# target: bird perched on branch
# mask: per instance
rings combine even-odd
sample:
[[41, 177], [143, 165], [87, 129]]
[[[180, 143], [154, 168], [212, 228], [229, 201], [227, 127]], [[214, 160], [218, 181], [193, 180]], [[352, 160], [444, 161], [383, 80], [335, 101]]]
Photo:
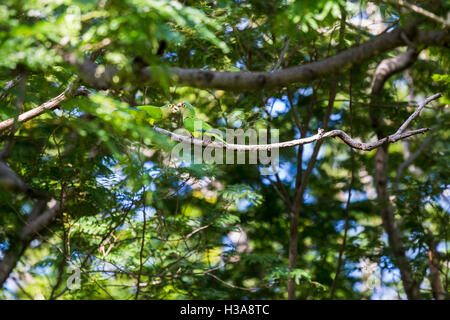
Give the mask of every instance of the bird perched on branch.
[[182, 115], [183, 119], [183, 125], [186, 130], [190, 132], [192, 136], [197, 137], [205, 136], [214, 137], [216, 141], [219, 141], [225, 144], [227, 143], [223, 140], [221, 131], [213, 128], [211, 125], [197, 117], [195, 109], [190, 103], [186, 102], [182, 102], [177, 105]]
[[152, 125], [156, 122], [158, 122], [168, 118], [172, 115], [177, 113], [179, 111], [179, 107], [177, 105], [173, 104], [166, 104], [165, 106], [159, 107], [151, 105], [146, 105], [138, 106], [137, 109], [143, 111], [145, 111], [150, 118], [148, 122]]

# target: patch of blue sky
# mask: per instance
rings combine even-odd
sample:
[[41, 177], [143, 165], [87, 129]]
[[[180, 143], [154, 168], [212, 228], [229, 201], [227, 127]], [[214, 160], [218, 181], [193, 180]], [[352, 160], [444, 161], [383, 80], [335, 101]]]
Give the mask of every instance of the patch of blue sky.
[[242, 121], [238, 119], [238, 120], [233, 121], [231, 124], [234, 128], [239, 128], [241, 127], [243, 123]]
[[353, 286], [353, 290], [360, 292], [363, 292], [365, 289], [365, 287], [362, 282], [355, 282]]
[[441, 207], [446, 213], [450, 213], [450, 185], [441, 185], [440, 187], [444, 190], [441, 195], [440, 194], [437, 200], [437, 201]]
[[239, 60], [235, 62], [235, 67], [239, 69], [246, 69], [246, 66], [243, 60], [243, 59]]
[[383, 283], [393, 283], [397, 282], [401, 280], [401, 277], [400, 272], [398, 268], [394, 268], [392, 269], [382, 269], [381, 272], [382, 279]]
[[373, 293], [371, 297], [371, 300], [397, 300], [399, 294], [397, 290], [391, 287], [380, 285], [382, 286], [377, 286], [373, 289]]
[[360, 23], [361, 20], [366, 19], [368, 18], [368, 14], [363, 10], [358, 10], [358, 12], [349, 19], [351, 23], [356, 24]]
[[149, 170], [153, 168], [155, 164], [153, 163], [155, 162], [150, 161], [146, 161], [144, 164], [144, 168], [147, 170]]
[[[359, 191], [355, 190], [352, 190], [350, 201], [350, 203], [353, 203], [367, 200], [367, 194], [364, 192]], [[344, 191], [344, 193], [343, 198], [347, 199], [348, 197], [348, 191]], [[341, 205], [344, 209], [346, 205], [346, 203], [343, 203]]]
[[250, 22], [247, 18], [243, 17], [237, 25], [236, 23], [236, 28], [241, 31], [248, 27], [248, 26], [250, 23]]
[[444, 253], [448, 252], [448, 247], [450, 246], [450, 242], [443, 241], [439, 243], [438, 244], [436, 248], [436, 250], [440, 253]]
[[357, 279], [362, 277], [362, 273], [361, 268], [360, 268], [358, 263], [352, 262], [347, 262], [346, 261], [344, 270], [352, 270], [348, 273], [348, 277], [352, 278]]
[[218, 125], [224, 127], [226, 126], [227, 122], [224, 116], [222, 116], [222, 117], [218, 119]]
[[279, 114], [283, 114], [289, 112], [289, 107], [287, 102], [281, 99], [277, 98], [270, 97], [268, 101], [266, 108], [267, 112], [272, 116], [278, 116]]
[[[359, 225], [355, 225], [350, 220], [350, 226], [348, 230], [348, 236], [350, 237], [354, 237], [358, 235], [364, 231], [365, 229], [363, 226]], [[343, 231], [345, 227], [345, 220], [343, 219], [338, 221], [337, 221], [334, 226], [336, 231], [339, 232]]]
[[[309, 161], [313, 153], [314, 148], [314, 144], [312, 143], [307, 144], [303, 145], [303, 155], [302, 168], [305, 170], [307, 167]], [[324, 146], [322, 146], [319, 151], [317, 156], [317, 160], [321, 160], [325, 155], [325, 150]], [[313, 172], [317, 173], [317, 171], [315, 168]], [[306, 135], [309, 136], [309, 134]]]
[[[15, 281], [13, 279], [12, 281], [11, 274], [10, 276], [4, 283], [3, 287], [6, 291], [11, 292], [16, 292], [19, 288]], [[12, 299], [19, 299], [16, 297]]]
[[9, 247], [9, 241], [2, 241], [4, 242], [0, 242], [0, 258], [3, 258], [3, 251], [6, 251]]
[[[286, 162], [284, 162], [275, 167], [281, 181], [286, 182], [291, 182], [295, 176], [295, 168], [292, 163]], [[276, 180], [274, 173], [273, 175], [262, 175], [262, 183], [266, 185], [270, 185], [272, 180], [274, 183]], [[265, 166], [260, 166], [259, 169], [262, 173], [262, 169], [267, 167]], [[272, 171], [274, 170], [270, 169], [272, 173]]]
[[110, 263], [106, 261], [101, 261], [103, 262], [100, 269], [103, 271], [99, 273], [99, 274], [104, 277], [108, 277], [115, 276], [116, 273], [114, 271], [118, 270], [119, 268]]
[[222, 244], [223, 244], [222, 248], [222, 252], [226, 252], [235, 250], [235, 246], [233, 242], [230, 237], [226, 236], [223, 236], [222, 239]]
[[168, 60], [172, 62], [173, 61], [175, 61], [178, 56], [178, 54], [174, 52], [168, 52], [166, 53], [162, 56], [163, 58]]
[[277, 171], [281, 181], [285, 182], [289, 182], [292, 181], [293, 178], [295, 173], [295, 168], [293, 164], [289, 162], [285, 162], [281, 164], [280, 164]]
[[252, 206], [252, 202], [246, 199], [239, 199], [239, 200], [236, 206], [237, 210], [242, 211], [247, 211], [250, 206]]
[[35, 248], [39, 246], [40, 244], [41, 246], [42, 241], [38, 239], [35, 239], [31, 241], [30, 244], [30, 248]]
[[66, 114], [78, 117], [84, 115], [84, 112], [80, 111], [80, 108], [77, 106], [70, 110], [65, 110], [57, 108], [58, 109], [54, 109], [54, 111], [57, 116], [61, 116], [65, 114]]
[[383, 233], [380, 238], [381, 238], [381, 240], [386, 246], [390, 245], [388, 243], [388, 237], [387, 233]]
[[[293, 139], [300, 139], [301, 135], [300, 131], [297, 126], [294, 126], [294, 134]], [[295, 151], [298, 152], [298, 147], [300, 146], [297, 146], [293, 147], [297, 150]]]
[[306, 204], [311, 204], [316, 202], [316, 197], [312, 196], [309, 188], [306, 188], [305, 193], [304, 191], [303, 202]]
[[108, 189], [112, 188], [114, 185], [127, 178], [120, 167], [116, 166], [111, 166], [113, 167], [108, 168], [113, 172], [107, 176], [101, 175], [97, 176], [96, 179], [97, 183]]
[[24, 203], [24, 204], [21, 209], [21, 213], [22, 212], [28, 215], [29, 214], [31, 213], [33, 207], [29, 204], [31, 203]]
[[[431, 291], [431, 288], [429, 279], [426, 277], [425, 276], [422, 282], [419, 287], [421, 290], [430, 291]], [[429, 275], [429, 269], [428, 269], [426, 274]]]
[[262, 183], [267, 186], [270, 185], [271, 185], [271, 180], [269, 178], [263, 177], [262, 179]]
[[330, 115], [330, 120], [333, 121], [339, 121], [342, 117], [340, 113], [335, 113]]
[[156, 264], [157, 260], [157, 259], [153, 257], [149, 257], [144, 263], [144, 266], [149, 267], [150, 267]]
[[393, 82], [394, 86], [400, 90], [405, 90], [405, 92], [408, 88], [408, 83], [406, 78], [398, 78], [400, 79], [395, 79]]
[[380, 268], [386, 269], [390, 269], [391, 270], [396, 268], [395, 266], [389, 257], [385, 255], [380, 257], [380, 261], [379, 264]]
[[[142, 222], [144, 221], [144, 207], [140, 207], [142, 208], [137, 209], [135, 214], [133, 217], [133, 219], [137, 221]], [[153, 217], [156, 213], [156, 209], [152, 207], [146, 206], [145, 209], [145, 214], [146, 220]]]
[[[296, 91], [297, 95], [296, 95], [298, 99], [298, 95], [307, 96], [308, 96], [312, 95], [313, 91], [312, 87], [308, 86], [310, 87], [300, 88]], [[293, 103], [297, 103], [295, 99], [294, 100]], [[293, 97], [295, 98], [295, 96]]]
[[225, 33], [230, 33], [234, 30], [233, 29], [227, 22], [225, 25], [224, 23], [225, 29]]
[[410, 259], [415, 259], [418, 255], [420, 253], [420, 249], [418, 248], [416, 248], [414, 249], [411, 248], [409, 249], [405, 252], [406, 256]]

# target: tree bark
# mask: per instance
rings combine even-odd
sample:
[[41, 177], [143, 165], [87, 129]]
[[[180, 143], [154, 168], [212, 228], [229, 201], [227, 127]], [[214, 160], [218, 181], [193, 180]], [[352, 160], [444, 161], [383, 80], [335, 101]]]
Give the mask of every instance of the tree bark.
[[[392, 251], [394, 262], [399, 269], [404, 288], [408, 299], [421, 299], [419, 284], [415, 281], [411, 267], [405, 253], [401, 236], [401, 232], [398, 227], [395, 220], [394, 209], [389, 199], [388, 182], [389, 144], [385, 144], [377, 149], [375, 157], [375, 184], [377, 195], [378, 205], [384, 228], [388, 236], [388, 241]], [[376, 100], [383, 88], [385, 83], [390, 76], [404, 70], [410, 66], [416, 61], [418, 53], [415, 49], [411, 48], [405, 52], [393, 58], [383, 60], [378, 66], [374, 75], [371, 88], [372, 102]], [[370, 116], [371, 123], [379, 138], [386, 131], [386, 127], [382, 115], [378, 112], [371, 111]]]
[[433, 297], [437, 300], [442, 300], [447, 299], [444, 292], [440, 275], [440, 260], [439, 255], [436, 249], [437, 244], [436, 242], [431, 244], [428, 253], [428, 260], [429, 264], [430, 276], [429, 274]]
[[265, 88], [278, 88], [297, 83], [309, 83], [313, 80], [329, 76], [330, 74], [337, 73], [401, 46], [405, 45], [404, 35], [408, 36], [411, 42], [422, 45], [447, 46], [450, 41], [450, 34], [445, 30], [417, 30], [409, 27], [382, 34], [362, 44], [340, 52], [322, 60], [271, 72], [236, 72], [175, 68], [164, 69], [157, 67], [147, 67], [136, 70], [136, 74], [120, 74], [116, 68], [111, 66], [98, 65], [90, 60], [79, 62], [73, 54], [66, 55], [65, 60], [69, 63], [77, 66], [80, 75], [84, 82], [97, 89], [104, 89], [123, 86], [127, 81], [137, 85], [152, 84], [158, 84], [162, 75], [166, 75], [170, 84], [200, 88], [210, 88], [241, 91]]

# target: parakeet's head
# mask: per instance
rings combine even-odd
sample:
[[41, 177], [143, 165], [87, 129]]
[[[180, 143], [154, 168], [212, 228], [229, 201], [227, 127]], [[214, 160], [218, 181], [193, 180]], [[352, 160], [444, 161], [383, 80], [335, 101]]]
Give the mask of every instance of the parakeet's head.
[[178, 105], [180, 110], [184, 117], [185, 116], [195, 116], [195, 109], [190, 103], [186, 102], [180, 102]]
[[168, 107], [170, 111], [170, 112], [175, 113], [177, 113], [180, 109], [178, 105], [173, 104], [169, 104]]
[[194, 108], [190, 103], [186, 102], [183, 102], [179, 103], [180, 108], [184, 109], [189, 108], [187, 109]]

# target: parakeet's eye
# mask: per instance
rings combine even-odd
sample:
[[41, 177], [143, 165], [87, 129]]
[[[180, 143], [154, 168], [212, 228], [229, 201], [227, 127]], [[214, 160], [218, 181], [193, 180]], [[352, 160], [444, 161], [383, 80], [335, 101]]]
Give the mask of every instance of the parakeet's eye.
[[182, 106], [184, 108], [186, 108], [187, 107], [185, 103], [183, 101]]

